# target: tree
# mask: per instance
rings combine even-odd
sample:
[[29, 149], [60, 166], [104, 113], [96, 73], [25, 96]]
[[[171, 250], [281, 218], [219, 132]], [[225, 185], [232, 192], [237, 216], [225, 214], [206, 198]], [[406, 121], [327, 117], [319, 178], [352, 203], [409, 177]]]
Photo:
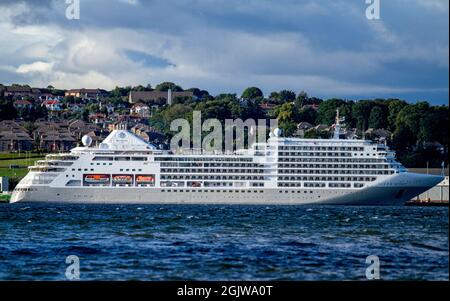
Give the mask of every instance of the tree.
[[[318, 114], [316, 110], [311, 108], [307, 108], [305, 109], [301, 109], [299, 113], [299, 122], [307, 122], [314, 125], [316, 124], [316, 122]], [[298, 107], [296, 106], [295, 106], [296, 108]]]
[[379, 106], [375, 106], [371, 109], [369, 117], [369, 128], [378, 129], [384, 129], [386, 126], [386, 117], [381, 107]]
[[295, 105], [299, 108], [303, 107], [304, 105], [308, 104], [308, 98], [309, 100], [308, 94], [304, 91], [302, 90], [298, 95], [296, 99], [295, 100]]
[[279, 97], [280, 101], [284, 103], [285, 102], [290, 102], [295, 100], [296, 96], [294, 92], [289, 90], [281, 90], [279, 93]]
[[280, 128], [283, 130], [284, 136], [290, 136], [296, 131], [298, 123], [300, 119], [300, 114], [298, 108], [292, 103], [285, 103], [279, 107], [275, 109], [275, 114], [278, 120], [279, 129]]
[[280, 96], [278, 92], [273, 91], [273, 92], [270, 93], [269, 97], [269, 101], [273, 103], [278, 104], [280, 103]]
[[298, 109], [291, 103], [286, 103], [281, 106], [277, 108], [276, 107], [275, 113], [279, 122], [291, 121], [298, 122], [299, 122], [300, 118], [300, 113]]
[[355, 122], [355, 126], [363, 131], [366, 131], [368, 127], [368, 121], [373, 104], [373, 102], [369, 100], [360, 100], [353, 105], [352, 110], [352, 117], [354, 118]]
[[249, 100], [254, 100], [258, 98], [262, 98], [263, 97], [263, 93], [262, 92], [259, 88], [255, 87], [249, 87], [244, 90], [241, 96], [242, 99]]
[[34, 112], [32, 116], [33, 116], [32, 119], [33, 122], [40, 118], [47, 118], [48, 116], [48, 111], [46, 107], [44, 106], [38, 105], [33, 108]]
[[144, 86], [140, 85], [134, 87], [130, 90], [133, 91], [146, 91], [146, 88]]
[[0, 120], [10, 120], [16, 118], [17, 114], [17, 110], [15, 108], [12, 103], [12, 101], [11, 101], [4, 100], [0, 101]]
[[388, 108], [387, 127], [389, 131], [394, 132], [396, 128], [396, 120], [399, 113], [404, 107], [408, 105], [405, 101], [400, 100], [396, 99], [392, 99], [388, 100]]
[[192, 101], [192, 98], [188, 96], [175, 96], [173, 99], [172, 104], [186, 104], [191, 101]]
[[406, 106], [398, 113], [396, 121], [396, 129], [403, 127], [407, 127], [412, 134], [413, 132], [413, 138], [415, 144], [419, 138], [424, 138], [419, 136], [420, 130], [420, 125], [423, 121], [422, 120], [428, 112], [429, 108], [429, 104], [426, 102], [418, 102], [415, 104]]
[[73, 96], [65, 96], [63, 100], [63, 103], [71, 104], [75, 103], [75, 97]]
[[[449, 141], [449, 112], [448, 107], [444, 106], [436, 106], [429, 109], [426, 115], [422, 118], [420, 122], [419, 127], [418, 140], [426, 142], [438, 142], [444, 146], [444, 147], [448, 147]], [[446, 148], [445, 152], [449, 151]]]
[[199, 88], [191, 88], [186, 90], [187, 91], [189, 91], [193, 93], [193, 95], [199, 99], [207, 99], [211, 100], [212, 98], [208, 91], [204, 90], [200, 90]]
[[311, 129], [307, 131], [306, 130], [304, 137], [304, 138], [311, 139], [316, 139], [320, 138], [323, 139], [327, 139], [330, 137], [330, 133], [327, 131], [319, 131], [315, 129]]
[[86, 109], [84, 109], [81, 115], [81, 119], [86, 122], [89, 122], [89, 111]]
[[[321, 103], [318, 109], [318, 111], [317, 122], [320, 123], [330, 125], [334, 124], [336, 115], [336, 110], [345, 104], [344, 100], [340, 99], [332, 98], [334, 99], [329, 99]], [[341, 116], [343, 116], [342, 113]]]
[[170, 89], [174, 92], [182, 92], [183, 90], [181, 87], [171, 82], [164, 82], [159, 84], [155, 87], [156, 92], [157, 91], [167, 91]]
[[393, 135], [393, 145], [398, 152], [397, 156], [398, 155], [402, 155], [410, 151], [411, 151], [412, 147], [415, 143], [415, 137], [414, 133], [410, 130], [411, 129], [403, 124], [401, 124], [396, 130]]
[[26, 122], [23, 127], [30, 135], [36, 128], [37, 130], [37, 126], [32, 122]]
[[120, 98], [124, 96], [127, 96], [132, 89], [131, 86], [124, 87], [120, 87], [116, 86], [115, 89], [114, 89], [109, 93], [110, 97], [113, 97]]

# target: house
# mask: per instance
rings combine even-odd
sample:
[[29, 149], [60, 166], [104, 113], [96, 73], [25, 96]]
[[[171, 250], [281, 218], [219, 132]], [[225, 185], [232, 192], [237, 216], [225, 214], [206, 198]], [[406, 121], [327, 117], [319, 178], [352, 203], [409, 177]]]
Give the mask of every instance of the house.
[[4, 121], [0, 121], [0, 131], [4, 131], [23, 132], [27, 132], [26, 130], [20, 122], [18, 122], [11, 120], [2, 120]]
[[445, 146], [440, 143], [436, 141], [432, 141], [434, 142], [423, 142], [423, 147], [426, 149], [431, 149], [436, 150], [444, 154], [445, 150]]
[[26, 96], [32, 97], [32, 90], [30, 87], [26, 86], [6, 86], [4, 92], [4, 96], [7, 97], [11, 97], [17, 99], [21, 99]]
[[319, 104], [314, 103], [314, 104], [303, 105], [302, 108], [302, 110], [310, 109], [317, 110], [319, 109]]
[[25, 100], [20, 99], [13, 102], [13, 106], [17, 109], [31, 109], [33, 105], [30, 101], [26, 100]]
[[129, 130], [144, 140], [148, 142], [159, 144], [164, 142], [163, 141], [165, 140], [165, 136], [160, 132], [154, 128], [144, 124], [138, 123]]
[[294, 134], [294, 136], [302, 138], [305, 136], [306, 131], [310, 130], [311, 129], [315, 127], [311, 124], [307, 122], [300, 122], [297, 126], [297, 130]]
[[320, 124], [316, 126], [315, 125], [314, 129], [319, 132], [326, 131], [330, 131], [331, 127], [327, 125], [323, 124]]
[[109, 130], [114, 129], [115, 126], [123, 126], [124, 123], [128, 126], [126, 127], [131, 127], [139, 123], [148, 124], [148, 118], [144, 118], [140, 116], [136, 115], [121, 114], [119, 115], [115, 115], [115, 117], [112, 122], [108, 126]]
[[89, 121], [95, 124], [104, 124], [106, 120], [106, 116], [103, 114], [99, 113], [89, 114]]
[[53, 95], [50, 93], [43, 93], [37, 98], [41, 101], [52, 100], [54, 96], [55, 95]]
[[267, 103], [262, 103], [258, 106], [262, 109], [266, 111], [269, 111], [275, 108], [276, 106], [275, 104]]
[[0, 122], [0, 152], [11, 151], [25, 151], [32, 150], [33, 146], [33, 140], [28, 134], [24, 127], [23, 127], [17, 122], [10, 120], [4, 120]]
[[306, 130], [310, 129], [314, 127], [313, 125], [307, 122], [301, 122], [297, 125], [297, 129], [300, 130]]
[[79, 104], [75, 103], [76, 104], [68, 104], [69, 111], [72, 112], [80, 112], [86, 107], [82, 104]]
[[33, 145], [34, 141], [26, 132], [22, 131], [16, 131], [10, 130], [6, 131], [0, 130], [0, 152], [19, 151], [29, 151], [33, 149]]
[[61, 111], [62, 108], [60, 102], [57, 100], [47, 100], [42, 103], [42, 106], [45, 106], [47, 110], [52, 111]]
[[77, 140], [81, 140], [82, 137], [88, 133], [101, 130], [101, 129], [98, 125], [90, 124], [87, 123], [81, 120], [70, 120], [68, 126], [68, 130]]
[[32, 88], [28, 86], [7, 86], [5, 87], [4, 88], [4, 97], [10, 97], [13, 99], [25, 99], [26, 97], [31, 98], [35, 100], [39, 99], [41, 92], [40, 90], [36, 88]]
[[107, 113], [109, 114], [114, 113], [115, 107], [115, 106], [111, 104], [107, 104], [106, 107]]
[[20, 127], [18, 123], [16, 121], [12, 120], [4, 120], [0, 121], [0, 130], [4, 129], [8, 129], [12, 127]]
[[120, 120], [119, 119], [121, 118], [118, 118], [117, 121], [112, 123], [108, 124], [107, 129], [111, 132], [118, 129], [123, 129], [128, 130], [129, 128], [128, 124], [127, 122], [123, 122]]
[[159, 105], [172, 104], [174, 98], [179, 97], [187, 97], [194, 98], [193, 92], [188, 91], [178, 92], [174, 92], [170, 91], [130, 91], [128, 99], [129, 103], [143, 103], [151, 105]]
[[80, 98], [83, 100], [95, 100], [97, 101], [104, 97], [108, 95], [107, 91], [100, 89], [87, 89], [83, 88], [81, 89], [71, 89], [65, 92], [65, 96], [71, 96], [75, 97]]
[[39, 139], [39, 148], [44, 149], [48, 151], [68, 151], [76, 146], [76, 139], [69, 133], [47, 132], [40, 135], [38, 141]]
[[73, 119], [68, 121], [68, 127], [69, 131], [70, 131], [81, 128], [86, 126], [88, 124], [85, 121], [77, 119]]
[[76, 140], [70, 132], [69, 132], [67, 123], [59, 121], [52, 122], [50, 121], [39, 121], [34, 124], [38, 127], [33, 132], [33, 137], [37, 144], [40, 149], [44, 149], [48, 151], [67, 151], [76, 146]]
[[90, 136], [92, 139], [92, 146], [97, 146], [109, 135], [109, 131], [108, 131], [105, 129], [97, 129], [84, 134]]
[[390, 131], [383, 129], [377, 129], [369, 128], [369, 129], [365, 131], [365, 135], [370, 138], [372, 139], [381, 140], [387, 140], [391, 138], [392, 134]]
[[50, 93], [41, 93], [38, 98], [41, 102], [48, 100], [56, 100], [61, 101], [65, 98], [63, 96], [55, 95], [54, 95]]
[[60, 130], [66, 130], [68, 129], [68, 125], [66, 121], [57, 120], [49, 121], [48, 121], [44, 119], [39, 119], [34, 123], [37, 128], [41, 128], [46, 127], [52, 128]]
[[345, 129], [341, 129], [341, 133], [343, 132], [345, 139], [351, 139], [349, 140], [355, 139], [359, 139], [362, 137], [362, 133], [361, 129], [353, 128], [343, 128]]
[[134, 105], [133, 106], [130, 110], [130, 114], [139, 116], [143, 118], [147, 118], [150, 117], [150, 109], [148, 105], [142, 103], [138, 103]]

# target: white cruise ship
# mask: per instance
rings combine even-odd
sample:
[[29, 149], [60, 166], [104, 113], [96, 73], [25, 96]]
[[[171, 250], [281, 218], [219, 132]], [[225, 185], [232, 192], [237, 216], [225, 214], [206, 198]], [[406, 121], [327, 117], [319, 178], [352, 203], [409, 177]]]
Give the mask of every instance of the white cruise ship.
[[441, 182], [443, 177], [408, 172], [395, 158], [395, 154], [384, 145], [365, 140], [351, 140], [339, 139], [339, 125], [338, 121], [333, 139], [305, 139], [280, 137], [279, 129], [264, 143], [255, 143], [251, 148], [230, 154], [207, 154], [203, 153], [175, 154], [170, 151], [159, 149], [126, 130], [115, 130], [97, 147], [90, 147], [90, 137], [83, 137], [83, 147], [76, 147], [66, 154], [50, 154], [30, 168], [26, 177], [22, 179], [13, 192], [11, 202], [105, 203], [124, 204], [130, 203], [149, 204], [322, 204], [391, 205], [402, 204]]

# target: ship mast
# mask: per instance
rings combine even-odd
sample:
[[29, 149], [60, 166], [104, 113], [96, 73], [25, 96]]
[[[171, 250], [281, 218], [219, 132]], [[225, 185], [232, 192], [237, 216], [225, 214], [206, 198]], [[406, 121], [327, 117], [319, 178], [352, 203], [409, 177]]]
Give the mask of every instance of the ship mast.
[[336, 112], [335, 127], [334, 132], [333, 139], [337, 139], [338, 141], [340, 134], [340, 124], [339, 109], [337, 109]]

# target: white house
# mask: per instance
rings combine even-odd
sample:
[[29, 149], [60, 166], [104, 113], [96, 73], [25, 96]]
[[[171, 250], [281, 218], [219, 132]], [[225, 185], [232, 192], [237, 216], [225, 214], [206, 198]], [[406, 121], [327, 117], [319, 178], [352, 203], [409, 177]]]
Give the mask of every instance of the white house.
[[43, 107], [44, 106], [50, 111], [61, 111], [61, 105], [59, 101], [57, 100], [47, 100], [42, 103]]
[[147, 118], [150, 117], [150, 109], [148, 105], [141, 103], [140, 103], [133, 105], [133, 106], [130, 110], [130, 114], [139, 116], [143, 118]]

